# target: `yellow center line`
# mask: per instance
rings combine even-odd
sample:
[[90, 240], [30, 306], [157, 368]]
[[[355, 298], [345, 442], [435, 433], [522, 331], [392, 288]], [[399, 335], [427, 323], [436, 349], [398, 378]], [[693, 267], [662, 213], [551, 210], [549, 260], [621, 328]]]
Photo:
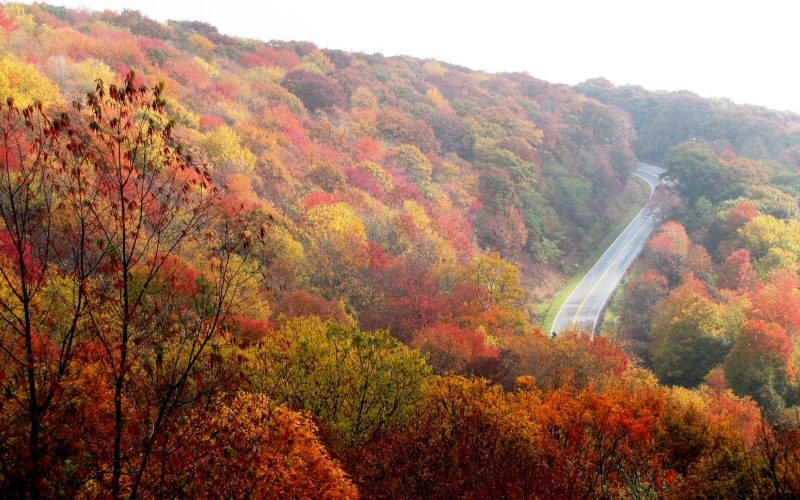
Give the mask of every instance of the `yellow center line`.
[[579, 315], [591, 295], [592, 295], [619, 258], [625, 255], [624, 250], [628, 248], [635, 240], [638, 235], [646, 226], [646, 224], [642, 224], [633, 236], [606, 268], [605, 270], [597, 280], [595, 284], [585, 296], [583, 300], [577, 309], [571, 323], [573, 327], [575, 326]]

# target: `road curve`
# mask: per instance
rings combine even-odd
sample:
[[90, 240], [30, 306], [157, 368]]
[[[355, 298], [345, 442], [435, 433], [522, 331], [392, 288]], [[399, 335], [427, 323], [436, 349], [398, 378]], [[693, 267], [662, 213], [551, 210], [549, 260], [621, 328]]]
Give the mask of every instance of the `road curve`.
[[593, 336], [597, 328], [599, 320], [604, 309], [628, 268], [643, 248], [656, 223], [650, 206], [653, 191], [660, 182], [659, 175], [664, 172], [662, 168], [640, 162], [634, 174], [644, 180], [651, 186], [651, 197], [642, 209], [608, 248], [567, 298], [558, 313], [553, 325], [553, 332], [558, 332], [574, 327], [590, 329]]

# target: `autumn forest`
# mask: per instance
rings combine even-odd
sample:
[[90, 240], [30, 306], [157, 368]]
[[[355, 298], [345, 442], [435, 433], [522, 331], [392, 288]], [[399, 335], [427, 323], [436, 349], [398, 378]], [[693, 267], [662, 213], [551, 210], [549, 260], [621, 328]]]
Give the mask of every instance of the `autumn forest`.
[[[73, 10], [38, 3], [0, 5], [0, 498], [799, 498], [800, 488], [800, 115], [681, 92], [652, 91], [595, 78], [573, 87], [539, 80], [525, 73], [486, 73], [438, 61], [322, 49], [309, 42], [265, 41], [227, 36], [202, 21], [154, 21], [139, 12]], [[564, 292], [609, 235], [649, 195], [632, 174], [640, 160], [663, 166], [665, 182], [652, 194], [647, 210], [660, 222], [614, 295], [594, 336], [580, 326], [552, 335], [548, 324]]]

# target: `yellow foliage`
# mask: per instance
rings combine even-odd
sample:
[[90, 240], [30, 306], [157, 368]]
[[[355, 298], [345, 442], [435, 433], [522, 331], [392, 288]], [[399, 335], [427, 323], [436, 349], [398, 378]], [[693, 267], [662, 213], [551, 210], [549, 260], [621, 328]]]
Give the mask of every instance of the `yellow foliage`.
[[167, 99], [166, 104], [167, 113], [176, 123], [195, 129], [199, 127], [199, 116], [187, 108], [179, 101], [175, 99]]
[[194, 56], [193, 59], [198, 66], [207, 74], [213, 78], [217, 78], [220, 76], [220, 72], [218, 68], [213, 64], [198, 56]]
[[63, 98], [58, 88], [39, 72], [37, 68], [30, 64], [11, 57], [0, 59], [0, 98], [4, 101], [10, 96], [18, 107], [25, 107], [38, 100], [47, 106], [58, 102], [62, 102]]
[[351, 293], [357, 285], [354, 278], [367, 263], [366, 256], [367, 234], [363, 223], [344, 202], [331, 205], [318, 205], [307, 212], [308, 261], [317, 264], [315, 271], [310, 276], [312, 283], [327, 291], [345, 295]]
[[363, 108], [368, 109], [377, 107], [378, 103], [378, 100], [373, 91], [364, 85], [355, 89], [351, 96], [351, 105], [355, 108]]
[[372, 162], [368, 161], [364, 161], [358, 166], [362, 169], [370, 173], [381, 185], [386, 191], [390, 191], [394, 185], [390, 175], [386, 171], [383, 167]]
[[448, 104], [447, 100], [435, 86], [430, 86], [427, 91], [426, 94], [427, 99], [439, 109], [447, 108]]
[[276, 83], [280, 83], [283, 79], [286, 73], [284, 69], [276, 66], [270, 67], [258, 66], [249, 70], [245, 75], [245, 79], [253, 82], [266, 81], [270, 81]]
[[298, 65], [297, 68], [310, 73], [321, 74], [325, 72], [315, 63], [311, 61], [305, 61]]
[[445, 75], [448, 71], [443, 65], [438, 62], [433, 60], [429, 60], [424, 63], [423, 68], [426, 73], [430, 75]]
[[315, 233], [324, 233], [331, 236], [338, 237], [344, 237], [358, 243], [367, 244], [367, 238], [366, 233], [363, 223], [346, 203], [337, 203], [332, 205], [319, 205], [308, 211], [307, 218], [308, 226]]
[[320, 50], [316, 49], [307, 54], [304, 58], [304, 61], [311, 63], [317, 68], [323, 72], [328, 71], [334, 70], [335, 68], [333, 64], [327, 56]]
[[760, 275], [765, 276], [777, 269], [784, 268], [794, 271], [798, 266], [798, 255], [800, 255], [800, 221], [778, 219], [770, 215], [761, 215], [752, 219], [743, 227], [738, 230], [739, 235], [756, 260], [756, 268]]
[[76, 65], [77, 75], [80, 80], [78, 83], [87, 89], [92, 89], [97, 79], [101, 79], [104, 83], [108, 84], [116, 81], [116, 74], [103, 62], [93, 58], [90, 58], [80, 62]]
[[201, 35], [192, 33], [187, 38], [188, 44], [192, 50], [200, 52], [209, 52], [213, 50], [215, 46], [215, 44], [206, 38]]
[[251, 174], [254, 170], [256, 162], [256, 157], [250, 150], [243, 148], [239, 137], [233, 130], [226, 126], [221, 126], [209, 132], [201, 141], [201, 144], [205, 149], [211, 161], [218, 167], [226, 166], [231, 167], [235, 170]]
[[7, 15], [13, 18], [15, 24], [19, 26], [21, 30], [28, 32], [34, 31], [36, 27], [36, 23], [31, 14], [30, 15], [22, 4], [8, 4], [3, 6], [2, 11]]
[[403, 214], [407, 216], [422, 233], [427, 234], [431, 233], [431, 221], [424, 209], [420, 204], [412, 200], [405, 200], [403, 203]]
[[504, 260], [497, 252], [476, 256], [470, 264], [469, 269], [470, 277], [479, 288], [479, 297], [482, 307], [486, 308], [492, 303], [504, 308], [512, 308], [524, 298], [525, 292], [521, 285], [521, 273], [519, 265]]
[[305, 269], [306, 263], [305, 251], [301, 243], [293, 238], [289, 231], [281, 225], [275, 225], [267, 232], [265, 244], [265, 254], [268, 259], [269, 272], [266, 278], [274, 289], [286, 289], [291, 283], [295, 282]]

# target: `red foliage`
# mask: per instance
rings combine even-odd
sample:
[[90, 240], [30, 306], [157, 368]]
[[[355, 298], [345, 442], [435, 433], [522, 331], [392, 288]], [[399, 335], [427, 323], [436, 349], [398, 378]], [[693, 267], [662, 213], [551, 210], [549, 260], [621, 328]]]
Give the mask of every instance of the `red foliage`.
[[346, 174], [349, 184], [365, 191], [378, 200], [382, 200], [385, 198], [386, 194], [382, 186], [374, 176], [363, 168], [355, 167], [350, 167], [346, 170]]
[[353, 146], [355, 153], [356, 160], [362, 161], [366, 160], [376, 162], [380, 162], [382, 155], [380, 144], [374, 139], [368, 136], [361, 136], [356, 141]]
[[221, 118], [213, 115], [204, 114], [199, 117], [199, 126], [201, 131], [208, 131], [217, 128], [217, 127], [225, 125], [225, 121]]
[[759, 215], [759, 211], [751, 201], [745, 200], [728, 210], [725, 215], [725, 219], [719, 224], [720, 236], [721, 240], [716, 250], [716, 254], [721, 257], [725, 257], [733, 251], [739, 244], [737, 230], [747, 224], [750, 220]]
[[318, 435], [317, 428], [309, 417], [275, 404], [262, 395], [240, 393], [232, 400], [219, 402], [209, 409], [201, 405], [172, 432], [184, 438], [173, 445], [173, 452], [163, 455], [159, 469], [164, 475], [152, 474], [145, 479], [146, 496], [242, 498], [252, 496], [258, 498], [326, 498], [341, 499], [358, 497], [357, 491], [335, 460], [329, 456]]
[[264, 319], [260, 319], [245, 315], [239, 315], [229, 319], [227, 326], [228, 330], [233, 336], [237, 344], [241, 347], [252, 345], [257, 343], [271, 332], [275, 330], [275, 323]]
[[295, 114], [291, 110], [284, 106], [269, 109], [266, 116], [267, 120], [274, 120], [282, 132], [291, 142], [297, 148], [301, 151], [305, 151], [309, 149], [311, 141], [308, 136], [308, 132]]
[[229, 216], [233, 216], [239, 213], [259, 209], [265, 206], [264, 201], [254, 192], [250, 178], [242, 174], [233, 174], [229, 178], [225, 185], [221, 196], [219, 202], [225, 214]]
[[265, 45], [259, 45], [254, 52], [245, 52], [241, 57], [241, 61], [246, 67], [250, 68], [260, 66], [278, 66], [289, 69], [296, 66], [301, 62], [300, 58], [294, 51], [287, 49], [278, 49]]
[[377, 122], [377, 126], [386, 139], [390, 142], [397, 145], [404, 144], [409, 144], [417, 146], [424, 153], [430, 153], [439, 150], [435, 135], [430, 125], [426, 123], [412, 118], [406, 114], [392, 108], [386, 108], [382, 110]]
[[165, 259], [161, 265], [161, 272], [158, 277], [161, 282], [169, 288], [171, 294], [178, 294], [187, 297], [191, 297], [197, 294], [200, 290], [198, 282], [200, 273], [189, 265], [182, 259], [176, 256], [170, 256]]
[[368, 242], [368, 252], [371, 268], [381, 272], [385, 272], [388, 270], [391, 260], [389, 255], [377, 244], [373, 242]]
[[528, 232], [518, 208], [509, 207], [504, 210], [488, 210], [480, 212], [478, 218], [479, 229], [478, 234], [480, 244], [499, 251], [502, 256], [510, 258], [519, 257], [528, 239]]
[[629, 359], [623, 351], [603, 337], [596, 337], [592, 340], [590, 336], [573, 331], [559, 333], [553, 341], [540, 332], [509, 340], [505, 356], [512, 376], [527, 374], [535, 376], [539, 386], [545, 390], [554, 390], [566, 388], [576, 391], [589, 387], [590, 385], [601, 386], [622, 376], [629, 364]]
[[304, 200], [304, 206], [307, 211], [314, 207], [320, 205], [332, 205], [341, 201], [340, 195], [328, 193], [323, 191], [317, 191], [307, 195]]
[[748, 312], [751, 318], [766, 321], [776, 322], [795, 336], [800, 334], [800, 277], [793, 273], [785, 272], [776, 272], [768, 282], [757, 286], [750, 296], [750, 305]]
[[417, 263], [406, 260], [400, 260], [393, 263], [387, 274], [387, 281], [392, 284], [388, 294], [386, 321], [391, 327], [392, 333], [397, 337], [407, 342], [414, 338], [416, 332], [437, 320], [447, 304], [447, 297], [439, 288], [434, 278], [424, 269], [420, 269]]
[[140, 48], [154, 64], [161, 66], [180, 55], [178, 51], [163, 40], [145, 37], [138, 39], [138, 44]]
[[718, 270], [718, 280], [717, 284], [719, 288], [725, 288], [733, 290], [744, 290], [752, 286], [755, 281], [755, 277], [751, 263], [751, 256], [749, 250], [745, 249], [739, 249], [730, 254], [720, 266]]
[[473, 244], [474, 232], [472, 225], [470, 223], [459, 210], [451, 206], [437, 206], [431, 213], [433, 226], [439, 234], [443, 236], [454, 248], [464, 263], [468, 261], [475, 255], [476, 250]]
[[200, 67], [195, 60], [188, 58], [181, 57], [171, 61], [165, 69], [169, 71], [170, 75], [178, 81], [184, 84], [189, 85], [193, 88], [198, 89], [205, 89], [213, 82], [209, 74]]
[[14, 21], [13, 17], [0, 10], [0, 27], [4, 30], [9, 34], [19, 29], [19, 27]]
[[762, 362], [779, 366], [784, 366], [792, 351], [792, 343], [789, 337], [781, 326], [775, 323], [761, 321], [759, 320], [748, 320], [742, 329], [741, 337], [737, 342], [743, 342]]
[[746, 200], [739, 203], [728, 211], [725, 219], [726, 223], [725, 229], [731, 232], [743, 226], [752, 219], [759, 215], [759, 212], [756, 206], [750, 201]]
[[485, 365], [487, 361], [499, 362], [500, 348], [486, 346], [484, 336], [481, 332], [474, 330], [463, 330], [451, 324], [438, 323], [427, 327], [418, 333], [411, 345], [428, 356], [428, 361], [437, 373], [447, 373], [464, 374], [468, 372], [474, 372], [471, 367], [477, 368]]
[[132, 73], [132, 68], [128, 65], [124, 63], [119, 63], [114, 67], [116, 67], [117, 77], [121, 80], [126, 80], [127, 76], [133, 74], [133, 78], [132, 82], [135, 87], [140, 87], [145, 84], [140, 74]]
[[425, 203], [425, 197], [421, 190], [415, 185], [409, 181], [398, 171], [393, 169], [389, 171], [392, 174], [394, 186], [392, 190], [389, 194], [388, 199], [393, 205], [398, 206], [402, 205], [403, 201], [408, 200], [412, 200], [421, 203]]
[[232, 79], [227, 79], [216, 82], [212, 87], [210, 92], [216, 93], [222, 96], [227, 99], [232, 99], [238, 91], [239, 84]]

